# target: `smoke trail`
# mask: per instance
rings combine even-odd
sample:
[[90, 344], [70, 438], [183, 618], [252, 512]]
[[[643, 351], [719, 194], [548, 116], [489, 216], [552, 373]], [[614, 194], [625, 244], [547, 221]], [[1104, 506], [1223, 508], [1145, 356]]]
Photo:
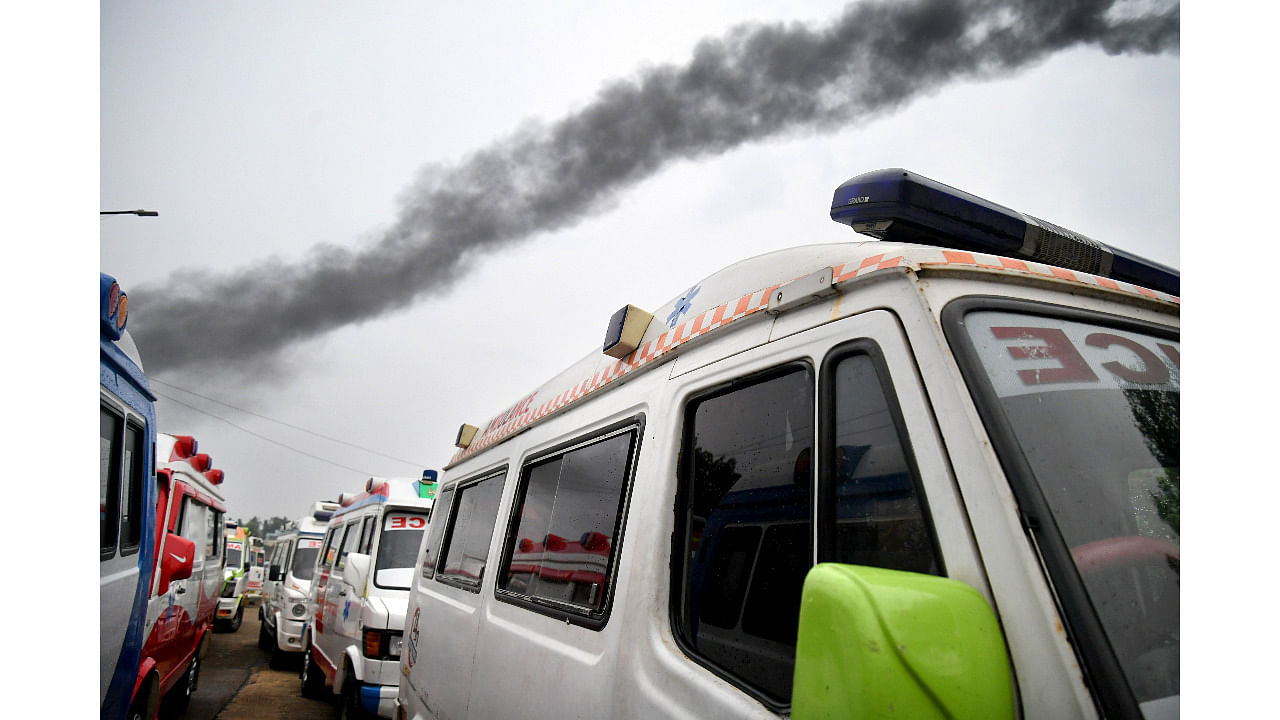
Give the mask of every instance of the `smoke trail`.
[[587, 107], [550, 125], [528, 127], [475, 154], [456, 167], [425, 171], [407, 195], [398, 219], [378, 242], [361, 250], [321, 245], [297, 266], [272, 261], [206, 282], [199, 296], [174, 295], [178, 282], [132, 292], [136, 314], [148, 317], [136, 332], [150, 371], [268, 358], [287, 346], [347, 324], [368, 320], [450, 287], [469, 255], [490, 252], [539, 232], [562, 228], [600, 209], [619, 192], [675, 160], [711, 155], [781, 133], [828, 129], [891, 110], [959, 78], [996, 78], [1075, 45], [1096, 45], [1111, 54], [1177, 52], [1180, 9], [1176, 0], [1032, 0], [872, 0], [848, 6], [834, 23], [818, 30], [797, 24], [746, 25], [698, 44], [688, 65], [659, 67], [605, 87]]

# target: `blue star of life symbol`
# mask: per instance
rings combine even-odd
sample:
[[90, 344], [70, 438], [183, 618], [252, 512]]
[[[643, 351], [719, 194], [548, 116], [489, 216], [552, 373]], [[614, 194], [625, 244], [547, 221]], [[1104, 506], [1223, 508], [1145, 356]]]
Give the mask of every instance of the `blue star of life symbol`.
[[695, 285], [677, 302], [671, 314], [667, 317], [666, 321], [669, 327], [674, 329], [678, 323], [679, 319], [691, 309], [691, 301], [698, 293], [700, 288]]
[[343, 616], [344, 620], [348, 619], [349, 615], [349, 609], [351, 603], [349, 599], [344, 605], [343, 612]]

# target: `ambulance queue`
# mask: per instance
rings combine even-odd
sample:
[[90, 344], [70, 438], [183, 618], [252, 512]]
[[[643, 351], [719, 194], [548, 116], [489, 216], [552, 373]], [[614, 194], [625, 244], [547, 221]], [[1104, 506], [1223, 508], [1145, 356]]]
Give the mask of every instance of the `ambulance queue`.
[[[729, 265], [652, 311], [630, 305], [602, 317], [603, 345], [484, 424], [459, 427], [455, 454], [438, 477], [369, 479], [361, 493], [315, 504], [267, 549], [259, 641], [277, 667], [298, 656], [300, 694], [338, 699], [346, 715], [395, 718], [732, 717], [1177, 718], [1180, 706], [1179, 397], [1179, 274], [1169, 268], [902, 169], [857, 175], [835, 190], [830, 216], [872, 240], [794, 247]], [[177, 565], [155, 581], [194, 577], [191, 565]], [[180, 688], [159, 671], [155, 692]]]

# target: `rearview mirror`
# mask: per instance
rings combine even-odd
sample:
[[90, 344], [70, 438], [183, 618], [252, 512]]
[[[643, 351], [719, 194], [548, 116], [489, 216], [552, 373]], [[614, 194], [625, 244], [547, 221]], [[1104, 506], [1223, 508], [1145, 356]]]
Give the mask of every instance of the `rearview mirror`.
[[346, 556], [345, 565], [342, 572], [343, 582], [351, 586], [358, 594], [363, 595], [372, 563], [371, 555], [352, 552]]
[[978, 719], [1015, 717], [1012, 678], [1005, 643], [993, 610], [976, 590], [958, 581], [927, 575], [868, 567], [823, 563], [810, 569], [803, 586], [792, 696], [792, 719], [880, 717]]
[[171, 532], [167, 532], [163, 548], [163, 555], [160, 562], [160, 576], [157, 588], [157, 596], [167, 593], [171, 582], [190, 578], [193, 572], [194, 550], [194, 542]]

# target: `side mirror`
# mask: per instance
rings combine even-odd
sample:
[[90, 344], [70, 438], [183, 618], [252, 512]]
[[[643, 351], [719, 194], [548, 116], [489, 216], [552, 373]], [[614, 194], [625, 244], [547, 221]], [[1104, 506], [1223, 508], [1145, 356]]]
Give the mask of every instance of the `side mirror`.
[[164, 594], [168, 592], [169, 586], [172, 581], [190, 578], [193, 571], [194, 550], [195, 546], [194, 542], [169, 531], [166, 536], [163, 548], [163, 556], [160, 563], [160, 577], [157, 589], [157, 594]]
[[992, 609], [976, 590], [958, 581], [926, 575], [868, 567], [823, 563], [809, 570], [803, 586], [793, 686], [792, 719], [888, 717], [976, 719], [1015, 717], [1012, 677], [1002, 632]]
[[373, 559], [367, 554], [350, 552], [346, 557], [345, 564], [342, 573], [343, 582], [356, 590], [359, 594], [363, 596]]
[[271, 565], [269, 572], [269, 581], [274, 582], [280, 581], [282, 578], [281, 565]]

